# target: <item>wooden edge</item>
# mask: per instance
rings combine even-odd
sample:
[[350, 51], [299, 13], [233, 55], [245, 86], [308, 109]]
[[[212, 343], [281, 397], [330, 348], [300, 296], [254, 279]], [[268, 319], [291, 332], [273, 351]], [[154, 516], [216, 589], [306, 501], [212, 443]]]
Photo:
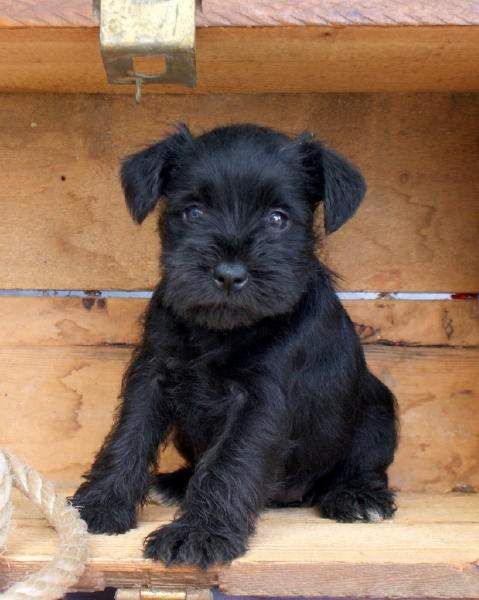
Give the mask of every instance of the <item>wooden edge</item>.
[[[362, 564], [319, 564], [315, 563], [298, 565], [271, 563], [252, 565], [241, 563], [227, 567], [205, 571], [179, 568], [166, 568], [140, 560], [134, 570], [129, 570], [128, 575], [122, 574], [120, 562], [102, 563], [101, 570], [96, 569], [94, 565], [89, 565], [77, 583], [71, 591], [97, 591], [120, 585], [124, 588], [165, 586], [196, 587], [206, 588], [217, 587], [222, 593], [238, 596], [328, 596], [336, 598], [423, 598], [466, 599], [479, 597], [479, 568], [477, 564], [452, 566], [445, 564], [392, 565], [388, 563], [368, 565]], [[5, 588], [45, 565], [45, 561], [32, 560], [24, 561], [9, 559], [8, 565], [0, 561], [0, 589]]]
[[479, 594], [479, 565], [476, 563], [454, 566], [446, 564], [341, 564], [337, 563], [323, 564], [314, 563], [297, 565], [272, 563], [257, 564], [233, 563], [230, 568], [224, 569], [219, 573], [219, 589], [232, 595], [279, 596], [318, 596], [366, 598], [477, 598]]
[[[398, 2], [394, 0], [380, 0], [368, 3], [351, 0], [340, 2], [336, 0], [296, 0], [292, 3], [281, 0], [257, 0], [245, 2], [241, 0], [203, 0], [202, 9], [198, 9], [196, 19], [198, 26], [202, 27], [223, 26], [299, 26], [310, 25], [351, 26], [366, 25], [394, 27], [408, 25], [416, 26], [445, 25], [479, 25], [479, 3], [469, 0], [457, 0], [453, 3], [448, 0], [437, 0], [433, 3], [415, 2]], [[70, 0], [66, 3], [55, 0], [44, 0], [40, 2], [33, 0], [0, 0], [0, 27], [93, 27], [98, 25], [98, 19], [92, 9], [92, 0]]]

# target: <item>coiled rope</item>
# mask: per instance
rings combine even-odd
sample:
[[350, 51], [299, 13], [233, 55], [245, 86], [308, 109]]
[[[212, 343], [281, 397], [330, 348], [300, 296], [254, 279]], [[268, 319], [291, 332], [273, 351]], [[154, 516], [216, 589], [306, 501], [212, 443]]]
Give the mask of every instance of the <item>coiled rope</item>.
[[24, 464], [13, 455], [0, 449], [0, 549], [4, 546], [11, 521], [12, 513], [11, 493], [13, 486], [17, 488], [35, 504], [39, 507], [49, 523], [56, 529], [59, 540], [58, 549], [52, 561], [36, 572], [29, 575], [24, 581], [13, 584], [6, 592], [0, 594], [1, 600], [24, 600], [28, 599], [55, 600], [62, 597], [77, 580], [84, 570], [88, 554], [88, 537], [86, 525], [79, 515], [78, 511], [57, 494], [52, 484], [45, 480], [38, 472]]

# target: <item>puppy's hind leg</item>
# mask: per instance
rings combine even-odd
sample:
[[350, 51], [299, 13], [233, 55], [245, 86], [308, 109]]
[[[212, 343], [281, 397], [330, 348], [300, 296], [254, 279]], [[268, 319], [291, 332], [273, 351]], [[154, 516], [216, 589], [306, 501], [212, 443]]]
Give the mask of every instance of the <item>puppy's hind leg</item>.
[[389, 489], [386, 469], [392, 463], [397, 442], [397, 434], [394, 397], [387, 387], [370, 373], [366, 373], [361, 393], [363, 410], [362, 419], [354, 439], [353, 446], [348, 457], [328, 478], [328, 484], [324, 489], [315, 489], [321, 516], [343, 522], [375, 522], [392, 517], [396, 509], [393, 492]]
[[153, 479], [149, 492], [150, 499], [157, 501], [169, 506], [180, 504], [183, 500], [191, 477], [194, 470], [190, 467], [183, 467], [173, 472], [156, 474]]

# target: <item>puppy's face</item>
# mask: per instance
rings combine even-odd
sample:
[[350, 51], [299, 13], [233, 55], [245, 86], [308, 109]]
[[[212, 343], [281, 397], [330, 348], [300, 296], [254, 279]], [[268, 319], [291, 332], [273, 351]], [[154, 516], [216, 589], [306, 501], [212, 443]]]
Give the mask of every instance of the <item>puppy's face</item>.
[[[171, 137], [131, 157], [122, 166], [122, 181], [128, 204], [134, 218], [140, 223], [162, 195], [167, 201], [161, 220], [164, 301], [177, 315], [212, 329], [228, 329], [250, 325], [265, 317], [286, 313], [298, 302], [305, 290], [314, 254], [313, 215], [315, 207], [322, 195], [326, 205], [326, 228], [333, 231], [353, 213], [364, 192], [363, 180], [348, 162], [304, 137], [294, 141], [272, 130], [251, 126], [235, 126], [217, 129], [194, 139], [185, 127]], [[328, 214], [327, 197], [328, 176], [323, 166], [328, 159], [333, 163], [331, 173], [336, 192], [347, 193], [348, 199], [336, 203], [336, 209]]]

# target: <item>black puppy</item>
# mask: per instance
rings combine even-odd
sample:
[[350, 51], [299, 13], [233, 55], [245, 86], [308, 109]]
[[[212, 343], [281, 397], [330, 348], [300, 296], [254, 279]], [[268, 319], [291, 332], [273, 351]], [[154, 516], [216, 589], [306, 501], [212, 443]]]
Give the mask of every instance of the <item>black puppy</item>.
[[[335, 294], [331, 273], [314, 256], [313, 210], [321, 200], [324, 205], [326, 233], [335, 231], [355, 212], [366, 190], [362, 176], [349, 162], [306, 135], [294, 140], [272, 130], [246, 124], [216, 129], [195, 139], [185, 126], [166, 139], [125, 160], [120, 176], [132, 218], [141, 223], [162, 197], [167, 201], [160, 220], [163, 275], [146, 312], [143, 339], [126, 373], [117, 420], [73, 500], [93, 533], [122, 533], [135, 526], [138, 506], [144, 503], [152, 486], [167, 501], [180, 503], [178, 518], [147, 536], [144, 555], [168, 563], [209, 564], [230, 561], [245, 552], [259, 513], [267, 506], [316, 505], [322, 516], [340, 521], [375, 521], [392, 516], [395, 508], [386, 473], [396, 447], [395, 401], [390, 391], [368, 370], [355, 329]], [[186, 465], [172, 474], [155, 474], [158, 447], [171, 437]]]

